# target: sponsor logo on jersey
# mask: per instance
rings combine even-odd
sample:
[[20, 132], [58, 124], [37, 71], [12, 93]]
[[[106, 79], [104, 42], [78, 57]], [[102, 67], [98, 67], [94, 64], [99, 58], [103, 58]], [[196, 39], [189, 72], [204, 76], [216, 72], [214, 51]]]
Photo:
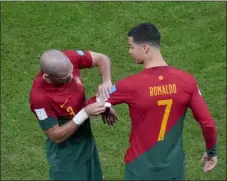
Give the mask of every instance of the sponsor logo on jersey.
[[63, 108], [66, 104], [68, 101], [68, 99], [66, 99], [66, 100], [61, 106], [60, 104], [60, 108]]

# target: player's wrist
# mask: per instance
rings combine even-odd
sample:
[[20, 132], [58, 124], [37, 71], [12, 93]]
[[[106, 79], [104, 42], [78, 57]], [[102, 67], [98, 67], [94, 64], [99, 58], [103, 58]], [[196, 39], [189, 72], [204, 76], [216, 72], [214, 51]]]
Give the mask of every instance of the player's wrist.
[[[112, 103], [106, 102], [104, 103], [104, 107], [111, 108], [112, 105], [110, 104]], [[100, 97], [96, 97], [96, 102], [101, 102], [102, 101]]]
[[217, 152], [216, 147], [215, 145], [212, 149], [206, 150], [206, 152], [209, 157], [213, 157], [217, 156]]
[[110, 104], [112, 103], [106, 102], [105, 101], [104, 107], [109, 108], [111, 108], [112, 105]]
[[86, 112], [84, 108], [76, 114], [73, 118], [74, 119], [72, 119], [75, 124], [80, 125], [84, 123], [88, 118], [89, 116]]

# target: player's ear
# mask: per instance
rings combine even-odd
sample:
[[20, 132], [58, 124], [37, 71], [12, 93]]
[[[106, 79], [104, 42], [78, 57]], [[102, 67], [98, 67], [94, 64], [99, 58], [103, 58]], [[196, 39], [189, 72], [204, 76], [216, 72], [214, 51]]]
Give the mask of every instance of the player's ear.
[[150, 48], [147, 44], [143, 44], [143, 49], [145, 54], [147, 54]]
[[43, 77], [47, 77], [46, 78], [50, 77], [50, 75], [46, 73], [43, 73]]

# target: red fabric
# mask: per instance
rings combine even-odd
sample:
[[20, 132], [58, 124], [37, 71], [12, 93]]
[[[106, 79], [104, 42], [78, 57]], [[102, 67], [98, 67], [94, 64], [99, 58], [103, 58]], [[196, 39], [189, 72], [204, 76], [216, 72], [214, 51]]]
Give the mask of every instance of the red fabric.
[[39, 109], [44, 108], [46, 112], [49, 117], [57, 118], [64, 117], [71, 118], [84, 107], [85, 103], [85, 91], [82, 83], [80, 77], [80, 68], [83, 68], [91, 66], [91, 58], [89, 53], [85, 52], [86, 57], [79, 56], [74, 50], [64, 51], [64, 53], [69, 57], [72, 62], [74, 66], [73, 75], [73, 79], [69, 82], [59, 87], [48, 83], [43, 80], [42, 76], [42, 72], [39, 72], [34, 81], [32, 87], [30, 94], [30, 105], [31, 111], [35, 113], [33, 109]]
[[89, 52], [87, 51], [79, 51], [83, 54], [80, 54], [76, 51], [78, 50], [66, 50], [62, 51], [71, 61], [73, 65], [79, 69], [88, 68], [92, 67], [93, 63], [92, 58]]
[[[206, 143], [206, 148], [208, 149], [213, 148], [216, 143], [216, 129], [214, 120], [210, 113], [202, 96], [199, 94], [197, 84], [193, 76], [186, 72], [174, 68], [170, 66], [166, 66], [164, 67], [158, 67], [146, 69], [139, 73], [121, 80], [116, 83], [116, 90], [110, 95], [109, 102], [113, 105], [124, 103], [128, 104], [131, 121], [130, 147], [125, 156], [125, 162], [127, 163], [133, 160], [154, 146], [158, 141], [158, 136], [165, 111], [168, 104], [172, 103], [167, 122], [165, 134], [170, 130], [184, 114], [189, 106], [192, 110], [196, 120], [200, 123]], [[163, 100], [169, 100], [162, 105], [158, 105]], [[95, 101], [94, 97], [87, 103], [91, 103]]]

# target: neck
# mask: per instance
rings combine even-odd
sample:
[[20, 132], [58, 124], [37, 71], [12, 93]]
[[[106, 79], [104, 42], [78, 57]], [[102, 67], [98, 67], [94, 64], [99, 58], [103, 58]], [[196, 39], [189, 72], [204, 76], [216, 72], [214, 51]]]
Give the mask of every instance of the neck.
[[148, 57], [148, 59], [144, 61], [144, 67], [145, 69], [148, 68], [163, 66], [168, 66], [168, 65], [163, 58], [160, 52], [156, 52], [154, 56], [152, 57]]

